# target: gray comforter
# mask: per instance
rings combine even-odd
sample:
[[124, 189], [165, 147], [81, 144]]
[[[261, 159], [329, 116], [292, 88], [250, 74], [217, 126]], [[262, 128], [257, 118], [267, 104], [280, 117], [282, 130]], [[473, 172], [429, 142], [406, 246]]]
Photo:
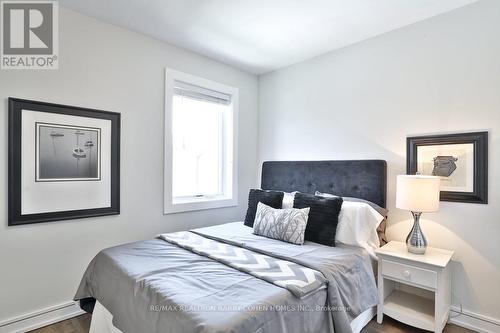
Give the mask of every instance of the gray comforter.
[[303, 298], [296, 297], [288, 290], [214, 260], [160, 239], [137, 242], [103, 250], [93, 259], [85, 273], [74, 300], [93, 296], [112, 313], [114, 325], [125, 333], [210, 332], [350, 332], [350, 322], [363, 311], [377, 304], [376, 286], [368, 254], [363, 249], [343, 247], [330, 247], [308, 242], [301, 246], [253, 235], [251, 229], [238, 222], [192, 230], [198, 234], [222, 242], [299, 264], [322, 273], [328, 282], [328, 287], [309, 293]]

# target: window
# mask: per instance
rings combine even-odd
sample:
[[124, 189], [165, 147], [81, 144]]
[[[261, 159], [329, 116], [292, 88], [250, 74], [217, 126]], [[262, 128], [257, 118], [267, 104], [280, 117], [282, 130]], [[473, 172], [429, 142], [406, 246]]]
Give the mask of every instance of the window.
[[169, 213], [232, 206], [237, 205], [237, 169], [236, 162], [237, 148], [236, 131], [237, 127], [238, 89], [184, 73], [166, 69], [165, 140], [165, 213]]

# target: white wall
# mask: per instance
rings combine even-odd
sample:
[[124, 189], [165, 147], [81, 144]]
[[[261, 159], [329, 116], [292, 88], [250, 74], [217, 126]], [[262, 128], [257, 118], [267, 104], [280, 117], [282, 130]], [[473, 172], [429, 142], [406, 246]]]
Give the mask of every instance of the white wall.
[[500, 1], [484, 0], [477, 3], [437, 17], [260, 77], [259, 82], [259, 152], [260, 160], [356, 159], [371, 158], [385, 159], [388, 163], [388, 201], [391, 212], [388, 235], [391, 239], [404, 240], [410, 228], [409, 213], [395, 209], [395, 175], [405, 173], [405, 150], [406, 136], [413, 135], [480, 130], [490, 130], [489, 191], [489, 205], [481, 205], [443, 202], [439, 213], [425, 215], [423, 228], [432, 246], [456, 250], [453, 281], [454, 305], [462, 303], [465, 309], [500, 319], [500, 177]]
[[[60, 20], [60, 69], [56, 71], [0, 71], [0, 293], [0, 321], [71, 300], [84, 270], [91, 259], [100, 249], [128, 241], [151, 238], [158, 233], [238, 220], [242, 219], [246, 206], [247, 188], [254, 186], [257, 162], [257, 78], [206, 58], [117, 27], [99, 22], [61, 7]], [[122, 213], [118, 216], [48, 223], [7, 228], [7, 121], [8, 117], [7, 100], [8, 96], [115, 111], [122, 113], [121, 198]], [[240, 88], [239, 137], [239, 207], [163, 216], [163, 150], [164, 70], [166, 66]]]

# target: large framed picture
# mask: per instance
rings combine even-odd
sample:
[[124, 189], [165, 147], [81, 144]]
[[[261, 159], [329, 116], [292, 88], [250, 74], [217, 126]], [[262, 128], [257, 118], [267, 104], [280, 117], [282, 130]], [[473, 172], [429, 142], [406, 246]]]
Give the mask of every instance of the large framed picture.
[[439, 176], [441, 180], [441, 201], [448, 201], [487, 204], [488, 200], [488, 132], [468, 133], [407, 137], [407, 174], [417, 174]]
[[120, 114], [112, 112], [19, 99], [9, 98], [9, 225], [15, 225], [120, 214]]

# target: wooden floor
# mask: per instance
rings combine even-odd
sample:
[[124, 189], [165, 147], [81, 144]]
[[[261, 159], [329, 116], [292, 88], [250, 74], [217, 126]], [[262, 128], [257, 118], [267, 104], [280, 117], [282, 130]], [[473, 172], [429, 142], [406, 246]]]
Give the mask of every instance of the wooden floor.
[[38, 329], [31, 331], [33, 333], [88, 333], [90, 328], [91, 316], [87, 314], [79, 316], [57, 323]]
[[[414, 328], [399, 322], [387, 316], [384, 316], [383, 324], [379, 325], [374, 318], [361, 332], [364, 333], [424, 333], [428, 333], [429, 331], [422, 330]], [[444, 333], [471, 333], [475, 331], [473, 331], [451, 324], [447, 324], [443, 332]]]
[[[86, 314], [81, 316], [70, 319], [32, 331], [30, 333], [88, 333], [89, 331], [91, 316]], [[362, 330], [362, 333], [423, 333], [428, 331], [419, 330], [398, 322], [386, 316], [385, 315], [383, 324], [379, 325], [374, 319]], [[448, 324], [443, 333], [467, 333], [474, 332], [455, 325]]]

